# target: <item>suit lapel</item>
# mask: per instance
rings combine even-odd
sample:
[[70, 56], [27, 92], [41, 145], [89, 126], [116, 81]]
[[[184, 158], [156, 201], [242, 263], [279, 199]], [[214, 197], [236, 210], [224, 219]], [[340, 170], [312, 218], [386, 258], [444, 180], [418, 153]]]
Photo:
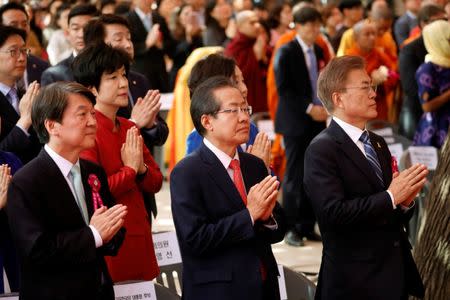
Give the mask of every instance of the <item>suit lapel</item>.
[[[212, 179], [217, 185], [224, 193], [230, 201], [236, 208], [241, 209], [245, 207], [244, 202], [243, 202], [237, 189], [226, 170], [223, 166], [219, 159], [215, 156], [213, 152], [209, 149], [202, 143], [199, 150], [202, 159], [207, 166], [208, 173]], [[245, 176], [244, 178], [244, 184], [245, 182]]]
[[366, 157], [345, 132], [336, 122], [332, 121], [328, 129], [345, 154], [347, 155], [348, 159], [352, 161], [357, 169], [358, 169], [366, 176], [370, 183], [378, 189], [382, 187], [382, 185], [369, 163]]
[[13, 107], [9, 102], [7, 98], [0, 92], [0, 102], [1, 116], [5, 118], [11, 122], [12, 123], [16, 123], [19, 118], [20, 117], [16, 111]]
[[88, 182], [89, 176], [91, 174], [87, 168], [86, 165], [83, 160], [80, 159], [81, 174], [83, 187], [84, 188], [85, 200], [88, 211], [89, 218], [93, 215], [94, 211], [92, 195], [92, 190]]
[[383, 174], [383, 178], [384, 186], [386, 189], [388, 187], [392, 179], [392, 169], [390, 163], [390, 157], [387, 157], [387, 152], [383, 151], [383, 147], [384, 143], [379, 138], [369, 131], [369, 136], [372, 144], [376, 152], [381, 168]]
[[75, 198], [65, 178], [56, 164], [53, 160], [43, 148], [39, 155], [39, 159], [43, 160], [46, 167], [48, 173], [48, 177], [52, 180], [53, 191], [54, 195], [58, 195], [58, 200], [61, 206], [66, 208], [62, 211], [68, 211], [73, 216], [77, 215], [79, 217], [77, 219], [84, 224], [85, 223], [82, 215]]

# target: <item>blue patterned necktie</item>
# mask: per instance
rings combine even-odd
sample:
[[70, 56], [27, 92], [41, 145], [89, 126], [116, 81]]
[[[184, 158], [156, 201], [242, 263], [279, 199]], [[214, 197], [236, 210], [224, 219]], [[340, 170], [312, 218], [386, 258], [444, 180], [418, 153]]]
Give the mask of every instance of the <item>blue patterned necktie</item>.
[[309, 73], [311, 86], [312, 88], [313, 96], [312, 100], [313, 104], [318, 105], [322, 105], [322, 104], [318, 98], [317, 93], [318, 70], [317, 60], [313, 50], [312, 48], [308, 48], [307, 52], [310, 65]]
[[375, 172], [382, 184], [383, 182], [383, 176], [380, 164], [378, 160], [378, 158], [374, 148], [370, 141], [370, 139], [367, 131], [364, 131], [359, 139], [363, 144], [367, 159], [369, 163]]

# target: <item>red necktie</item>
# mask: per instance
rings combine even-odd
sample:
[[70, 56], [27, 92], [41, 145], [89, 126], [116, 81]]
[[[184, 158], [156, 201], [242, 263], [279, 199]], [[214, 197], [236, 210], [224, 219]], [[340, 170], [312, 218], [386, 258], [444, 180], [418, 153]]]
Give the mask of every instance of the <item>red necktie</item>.
[[[240, 167], [240, 163], [238, 159], [233, 159], [230, 163], [229, 167], [234, 171], [233, 174], [233, 180], [236, 187], [245, 205], [247, 205], [247, 197]], [[266, 268], [261, 259], [260, 262], [260, 270], [263, 282], [264, 281], [265, 281], [267, 277], [267, 273]]]
[[247, 205], [247, 197], [245, 187], [242, 176], [239, 160], [235, 159], [233, 159], [230, 163], [229, 167], [234, 171], [233, 174], [233, 180], [236, 187], [245, 205]]

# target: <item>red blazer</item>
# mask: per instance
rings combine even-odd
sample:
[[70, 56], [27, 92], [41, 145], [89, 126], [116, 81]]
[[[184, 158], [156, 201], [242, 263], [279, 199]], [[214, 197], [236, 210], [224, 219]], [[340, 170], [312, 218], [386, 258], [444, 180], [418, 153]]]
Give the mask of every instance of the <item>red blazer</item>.
[[144, 144], [144, 160], [148, 167], [148, 171], [143, 177], [137, 176], [135, 170], [123, 165], [121, 158], [121, 148], [126, 139], [127, 130], [136, 125], [130, 121], [117, 116], [118, 131], [113, 131], [114, 125], [112, 121], [100, 112], [96, 111], [97, 126], [96, 146], [81, 153], [81, 157], [97, 163], [103, 167], [107, 175], [110, 189], [117, 202], [128, 206], [128, 211], [124, 226], [127, 231], [124, 243], [117, 256], [107, 259], [107, 264], [111, 275], [114, 282], [129, 280], [151, 280], [159, 274], [159, 270], [154, 251], [149, 217], [146, 211], [142, 192], [155, 193], [159, 191], [162, 185], [162, 173]]

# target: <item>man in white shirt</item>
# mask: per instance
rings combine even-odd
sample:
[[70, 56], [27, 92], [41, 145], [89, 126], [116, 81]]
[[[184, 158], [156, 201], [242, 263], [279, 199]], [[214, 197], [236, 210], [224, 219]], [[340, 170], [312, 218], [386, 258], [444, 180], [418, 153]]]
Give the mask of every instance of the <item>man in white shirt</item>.
[[305, 190], [310, 199], [319, 224], [323, 240], [323, 253], [316, 295], [316, 299], [407, 299], [408, 295], [423, 297], [424, 290], [423, 285], [410, 251], [411, 247], [404, 226], [412, 213], [413, 200], [425, 183], [428, 171], [424, 165], [415, 165], [408, 169], [399, 173], [383, 138], [365, 129], [366, 122], [377, 117], [376, 102], [376, 89], [366, 71], [363, 58], [355, 56], [343, 56], [332, 60], [319, 76], [318, 85], [319, 98], [333, 118], [329, 127], [320, 133], [310, 144], [305, 155], [305, 169], [304, 180]]
[[16, 173], [8, 191], [7, 213], [13, 238], [17, 246], [22, 266], [20, 299], [114, 299], [112, 284], [103, 256], [108, 255], [116, 255], [124, 239], [125, 231], [122, 227], [127, 210], [124, 205], [115, 205], [109, 189], [106, 175], [100, 167], [89, 162], [79, 159], [79, 152], [95, 145], [96, 123], [94, 109], [95, 98], [90, 91], [76, 83], [56, 83], [44, 88], [36, 98], [32, 108], [33, 125], [45, 147], [38, 156]]

